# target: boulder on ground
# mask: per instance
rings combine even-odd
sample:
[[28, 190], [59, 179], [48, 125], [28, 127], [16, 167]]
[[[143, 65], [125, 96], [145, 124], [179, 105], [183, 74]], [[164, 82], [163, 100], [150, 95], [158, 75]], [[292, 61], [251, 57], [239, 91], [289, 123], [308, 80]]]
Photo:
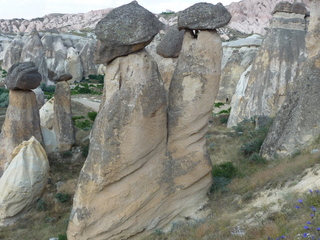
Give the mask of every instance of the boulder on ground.
[[98, 63], [106, 63], [120, 56], [124, 56], [142, 49], [151, 42], [156, 34], [163, 28], [163, 24], [157, 19], [155, 15], [139, 5], [136, 0], [130, 3], [114, 9], [107, 14], [106, 17], [99, 21], [96, 27], [95, 32], [98, 40], [95, 51], [95, 61]]
[[47, 184], [49, 172], [49, 164], [46, 153], [41, 144], [37, 141], [35, 137], [31, 137], [28, 141], [25, 141], [15, 148], [13, 152], [13, 158], [0, 179], [0, 226], [8, 225], [13, 223], [34, 206], [43, 193]]

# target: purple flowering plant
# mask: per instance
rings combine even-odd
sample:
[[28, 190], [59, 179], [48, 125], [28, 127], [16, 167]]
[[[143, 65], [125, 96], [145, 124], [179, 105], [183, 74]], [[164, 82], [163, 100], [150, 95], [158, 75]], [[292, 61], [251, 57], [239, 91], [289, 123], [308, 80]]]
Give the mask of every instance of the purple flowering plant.
[[[302, 238], [318, 240], [320, 240], [320, 191], [318, 190], [313, 190], [309, 189], [309, 194], [306, 200], [300, 199], [297, 201], [297, 205], [294, 207], [299, 211], [301, 211], [301, 209], [307, 210], [308, 213], [309, 211], [310, 216], [310, 220], [306, 222], [301, 230], [303, 230], [303, 232], [299, 235], [301, 239]], [[268, 236], [268, 240], [277, 240], [284, 239], [288, 238], [284, 235], [274, 239], [269, 237]]]
[[306, 222], [306, 223], [303, 228], [304, 232], [301, 234], [302, 238], [320, 240], [320, 212], [319, 214], [320, 206], [320, 191], [318, 190], [314, 190], [310, 189], [309, 192], [309, 196], [307, 199], [306, 203], [301, 199], [298, 200], [298, 204], [296, 205], [296, 209], [303, 209], [301, 208], [308, 210], [310, 215], [310, 220]]

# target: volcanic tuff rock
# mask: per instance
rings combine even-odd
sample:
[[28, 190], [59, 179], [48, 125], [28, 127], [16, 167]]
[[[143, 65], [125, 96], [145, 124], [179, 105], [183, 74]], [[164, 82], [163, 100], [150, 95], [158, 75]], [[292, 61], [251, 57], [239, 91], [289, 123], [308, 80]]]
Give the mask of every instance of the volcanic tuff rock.
[[72, 75], [66, 74], [59, 77], [60, 81], [57, 81], [55, 90], [54, 97], [48, 101], [42, 107], [40, 110], [40, 115], [41, 129], [43, 137], [44, 143], [45, 148], [48, 153], [57, 152], [64, 152], [70, 150], [75, 141], [75, 132], [74, 125], [72, 119], [71, 100], [70, 85], [66, 82]]
[[[9, 95], [9, 105], [6, 112], [5, 120], [3, 124], [2, 129], [0, 136], [0, 178], [6, 165], [12, 158], [12, 153], [13, 149], [23, 142], [29, 140], [33, 136], [42, 144], [42, 137], [40, 128], [40, 124], [38, 106], [35, 93], [29, 90], [26, 91], [22, 90], [10, 90]], [[20, 64], [14, 65], [17, 70], [16, 72], [13, 68], [9, 75], [10, 79], [14, 79], [15, 78], [23, 80], [31, 80], [28, 71], [28, 67], [26, 71], [20, 70], [19, 66], [25, 66], [29, 67], [31, 65], [28, 63], [26, 64]], [[32, 76], [33, 76], [35, 68], [31, 68], [32, 70]], [[36, 83], [39, 84], [38, 78]], [[40, 74], [35, 74], [37, 77]], [[22, 86], [26, 86], [23, 83]]]
[[14, 64], [20, 62], [21, 52], [22, 54], [23, 43], [22, 36], [19, 34], [18, 33], [6, 50], [4, 56], [2, 67], [4, 69], [8, 69]]
[[54, 96], [55, 97], [54, 104], [54, 113], [53, 128], [55, 132], [57, 141], [58, 151], [62, 152], [70, 150], [75, 141], [75, 137], [74, 126], [72, 118], [71, 101], [71, 93], [69, 84], [65, 81], [57, 82], [55, 91]]
[[215, 101], [220, 102], [224, 102], [229, 103], [231, 100], [235, 92], [236, 86], [243, 72], [252, 64], [262, 42], [262, 36], [258, 35], [253, 35], [247, 38], [223, 43], [223, 49], [221, 78], [220, 82], [219, 91]]
[[40, 143], [33, 136], [29, 140], [23, 142], [13, 150], [13, 158], [9, 164], [9, 165], [0, 179], [0, 226], [11, 224], [33, 207], [42, 195], [48, 182], [49, 168], [49, 164], [46, 153]]
[[0, 19], [0, 28], [2, 32], [13, 33], [18, 33], [31, 32], [34, 28], [38, 31], [44, 31], [50, 29], [57, 29], [61, 32], [65, 32], [70, 31], [86, 29], [90, 28], [93, 29], [98, 21], [100, 21], [111, 9], [103, 9], [101, 10], [91, 11], [86, 13], [72, 14], [64, 14], [54, 13], [46, 15], [42, 17], [31, 19]]
[[83, 76], [83, 70], [81, 61], [80, 57], [78, 53], [74, 48], [70, 47], [68, 50], [67, 54], [67, 58], [66, 60], [67, 66], [66, 71], [72, 75], [71, 83], [78, 82], [79, 82], [82, 80]]
[[318, 43], [320, 36], [319, 26], [320, 22], [320, 1], [312, 0], [310, 2], [310, 23], [308, 27], [308, 31], [306, 37], [306, 42], [308, 57], [303, 66], [301, 73], [292, 89], [289, 93], [281, 109], [277, 115], [271, 128], [261, 148], [261, 154], [268, 158], [280, 157], [284, 156], [291, 155], [302, 150], [319, 138], [320, 132], [320, 106], [317, 100], [319, 97], [320, 87], [319, 83], [320, 69], [320, 48]]
[[37, 88], [40, 84], [41, 80], [41, 76], [39, 73], [37, 68], [33, 62], [22, 62], [24, 63], [19, 63], [15, 64], [9, 69], [5, 82], [8, 89], [13, 90], [29, 90]]
[[135, 1], [114, 9], [96, 25], [95, 32], [98, 40], [95, 52], [95, 59], [97, 63], [105, 63], [110, 61], [119, 56], [124, 56], [142, 49], [152, 41], [154, 37], [164, 26], [153, 14], [142, 7]]
[[[243, 0], [241, 1], [232, 3], [226, 8], [231, 12], [232, 18], [228, 26], [229, 27], [245, 33], [251, 34], [252, 33], [265, 34], [266, 30], [269, 26], [269, 22], [272, 18], [272, 12], [275, 8], [278, 3], [284, 0]], [[309, 0], [299, 0], [299, 2], [303, 2], [308, 5]], [[286, 0], [291, 3], [296, 2], [296, 0]]]
[[35, 63], [42, 78], [42, 82], [46, 83], [47, 85], [48, 81], [48, 73], [46, 61], [45, 56], [45, 51], [38, 32], [34, 29], [27, 38], [24, 45], [21, 53], [20, 62], [27, 62], [31, 61]]
[[158, 54], [163, 57], [168, 58], [174, 58], [178, 57], [181, 50], [184, 33], [186, 31], [179, 31], [177, 27], [178, 26], [174, 26], [170, 28], [157, 46], [156, 49], [157, 54]]
[[[234, 126], [246, 118], [262, 115], [274, 117], [284, 101], [288, 91], [299, 74], [302, 62], [305, 58], [305, 32], [306, 26], [305, 15], [294, 13], [280, 12], [277, 10], [274, 15], [270, 27], [253, 63], [247, 84], [239, 83], [239, 87], [245, 87], [245, 93], [241, 100], [231, 102], [231, 111], [228, 123], [228, 127]], [[236, 98], [240, 96], [233, 96]]]
[[80, 175], [68, 229], [68, 240], [79, 239], [140, 239], [157, 229], [161, 229], [176, 221], [188, 218], [196, 218], [196, 212], [207, 202], [207, 193], [212, 183], [210, 159], [205, 150], [205, 134], [214, 99], [218, 89], [221, 67], [221, 39], [215, 30], [201, 31], [195, 39], [189, 30], [185, 34], [182, 49], [178, 59], [178, 67], [175, 72], [170, 88], [170, 98], [169, 114], [167, 114], [167, 99], [166, 92], [155, 62], [149, 54], [144, 50], [122, 57], [118, 57], [106, 65], [105, 86], [103, 99], [91, 134], [89, 154]]
[[220, 3], [214, 5], [209, 3], [201, 2], [202, 3], [197, 3], [186, 9], [180, 12], [178, 18], [178, 22], [179, 30], [184, 29], [203, 30], [216, 29], [224, 26], [228, 24], [231, 18], [231, 15], [225, 7]]

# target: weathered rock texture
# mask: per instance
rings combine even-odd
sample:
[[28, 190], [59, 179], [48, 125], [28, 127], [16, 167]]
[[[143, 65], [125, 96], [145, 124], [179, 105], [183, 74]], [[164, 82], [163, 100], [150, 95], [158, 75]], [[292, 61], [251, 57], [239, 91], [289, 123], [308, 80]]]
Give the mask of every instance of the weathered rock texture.
[[70, 85], [65, 81], [57, 81], [56, 88], [54, 98], [50, 99], [40, 110], [41, 131], [43, 136], [44, 144], [45, 148], [48, 153], [57, 152], [64, 152], [70, 150], [72, 146], [75, 142], [75, 134], [74, 125], [72, 119], [71, 100]]
[[195, 39], [188, 29], [185, 34], [181, 52], [178, 59], [178, 64], [170, 88], [170, 97], [169, 113], [167, 118], [167, 98], [165, 89], [156, 64], [150, 55], [144, 50], [122, 57], [118, 57], [106, 66], [104, 97], [91, 134], [89, 154], [80, 175], [68, 229], [68, 239], [110, 239], [140, 239], [158, 229], [168, 227], [173, 222], [187, 218], [196, 218], [196, 212], [207, 202], [207, 193], [212, 183], [210, 159], [205, 149], [205, 134], [215, 95], [217, 94], [220, 77], [222, 48], [220, 38], [215, 30], [201, 31]]
[[319, 138], [320, 132], [320, 107], [316, 100], [319, 98], [320, 84], [319, 86], [320, 63], [320, 47], [317, 43], [320, 36], [320, 32], [318, 27], [320, 23], [320, 2], [315, 0], [310, 1], [311, 17], [306, 38], [306, 42], [308, 57], [297, 80], [297, 82], [289, 93], [270, 130], [261, 148], [261, 154], [268, 158], [280, 157], [284, 156], [291, 155], [302, 150], [309, 145], [315, 140]]
[[70, 150], [75, 141], [74, 125], [72, 120], [71, 99], [71, 95], [70, 88], [69, 84], [65, 81], [61, 81], [56, 84], [56, 87], [54, 97], [55, 97], [54, 104], [54, 116], [53, 127], [56, 133], [56, 138], [59, 152], [63, 152], [69, 150]]
[[167, 32], [161, 41], [156, 48], [156, 52], [161, 56], [167, 58], [174, 58], [178, 57], [181, 50], [184, 33], [184, 31], [179, 31], [177, 26], [172, 26]]
[[220, 3], [214, 5], [209, 3], [201, 2], [202, 3], [197, 3], [179, 13], [178, 22], [179, 29], [207, 30], [212, 29], [216, 29], [224, 26], [228, 24], [231, 19], [231, 15], [227, 9]]
[[33, 62], [22, 62], [24, 63], [19, 63], [15, 64], [9, 69], [6, 80], [5, 82], [8, 89], [13, 90], [31, 90], [37, 88], [40, 84], [41, 80], [41, 76], [39, 73], [37, 68]]
[[[142, 49], [152, 41], [154, 37], [164, 26], [153, 14], [142, 7], [135, 1], [114, 9], [104, 18], [97, 24], [95, 31], [98, 40], [95, 52], [95, 59], [97, 63], [105, 63], [110, 61], [119, 56], [124, 56]], [[131, 30], [135, 28], [135, 32]]]
[[48, 74], [47, 65], [45, 57], [45, 51], [38, 32], [34, 29], [27, 38], [22, 50], [20, 60], [20, 62], [27, 62], [31, 61], [34, 62], [37, 67], [40, 74], [41, 74], [42, 80], [44, 83], [48, 83]]
[[71, 47], [71, 48], [68, 49], [67, 60], [67, 72], [69, 72], [72, 76], [73, 77], [71, 80], [72, 83], [81, 81], [83, 77], [83, 70], [81, 60], [79, 55], [75, 49]]
[[38, 141], [42, 143], [42, 137], [40, 127], [39, 113], [36, 98], [35, 93], [31, 91], [11, 90], [9, 94], [9, 105], [7, 110], [5, 119], [0, 137], [0, 177], [4, 169], [5, 164], [11, 160], [12, 158], [11, 154], [14, 148], [23, 142], [29, 139], [34, 135]]
[[[234, 126], [246, 118], [250, 118], [259, 115], [274, 117], [285, 100], [287, 93], [299, 73], [301, 67], [301, 63], [305, 57], [305, 38], [306, 28], [305, 15], [294, 13], [281, 12], [277, 11], [274, 15], [270, 28], [258, 52], [253, 64], [246, 87], [244, 97], [239, 101], [231, 101], [231, 112], [228, 123], [228, 127]], [[245, 84], [238, 83], [243, 87]], [[240, 105], [235, 105], [237, 103]]]
[[[255, 33], [262, 34], [266, 34], [266, 30], [269, 26], [269, 23], [272, 18], [272, 13], [278, 3], [283, 2], [283, 0], [241, 0], [243, 1], [234, 2], [230, 4], [227, 8], [230, 12], [232, 16], [232, 18], [228, 26], [229, 27], [248, 34]], [[307, 0], [300, 0], [298, 1], [307, 4], [310, 2]], [[296, 0], [286, 0], [291, 3], [296, 2]]]
[[247, 38], [223, 43], [223, 49], [221, 78], [220, 82], [219, 91], [216, 100], [217, 102], [230, 103], [234, 93], [235, 93], [236, 86], [242, 74], [253, 62], [262, 42], [262, 37], [259, 35], [253, 35]]
[[9, 164], [9, 165], [0, 179], [0, 226], [8, 225], [11, 224], [33, 207], [36, 202], [42, 195], [47, 184], [49, 172], [49, 165], [46, 153], [40, 143], [32, 136], [30, 140], [22, 142], [20, 145], [15, 148], [12, 154], [13, 158]]
[[22, 54], [23, 42], [22, 37], [19, 33], [13, 40], [8, 47], [5, 52], [3, 62], [2, 68], [4, 69], [8, 69], [14, 64], [20, 62], [21, 52]]

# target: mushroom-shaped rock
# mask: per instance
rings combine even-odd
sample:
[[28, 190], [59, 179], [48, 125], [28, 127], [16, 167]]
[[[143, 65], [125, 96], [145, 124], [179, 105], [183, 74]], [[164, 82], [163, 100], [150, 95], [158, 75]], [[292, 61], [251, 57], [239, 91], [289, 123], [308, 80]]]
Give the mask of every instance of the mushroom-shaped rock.
[[175, 26], [171, 27], [158, 45], [156, 49], [157, 54], [158, 54], [163, 57], [168, 58], [176, 58], [178, 57], [181, 50], [184, 34], [184, 30], [179, 31], [177, 27], [178, 26]]
[[71, 74], [66, 73], [64, 74], [63, 74], [59, 76], [54, 77], [53, 80], [55, 82], [67, 81], [73, 78]]
[[106, 63], [120, 56], [124, 56], [142, 49], [150, 43], [158, 32], [165, 26], [157, 19], [155, 15], [139, 5], [136, 1], [130, 3], [114, 9], [106, 15], [106, 17], [99, 21], [96, 27], [95, 31], [98, 41], [95, 50], [95, 59], [96, 63]]
[[297, 3], [283, 2], [279, 2], [275, 7], [272, 13], [273, 14], [277, 13], [275, 12], [280, 12], [293, 13], [306, 15], [308, 12], [306, 8], [305, 4], [301, 3]]
[[231, 15], [227, 9], [220, 3], [215, 5], [210, 3], [200, 2], [202, 3], [197, 3], [179, 13], [178, 21], [178, 25], [179, 29], [205, 30], [215, 29], [220, 28], [228, 24], [231, 19]]
[[37, 88], [40, 84], [42, 78], [37, 68], [33, 62], [25, 62], [21, 63], [17, 63], [11, 66], [8, 72], [6, 80], [5, 80], [7, 88], [11, 90], [29, 90]]

